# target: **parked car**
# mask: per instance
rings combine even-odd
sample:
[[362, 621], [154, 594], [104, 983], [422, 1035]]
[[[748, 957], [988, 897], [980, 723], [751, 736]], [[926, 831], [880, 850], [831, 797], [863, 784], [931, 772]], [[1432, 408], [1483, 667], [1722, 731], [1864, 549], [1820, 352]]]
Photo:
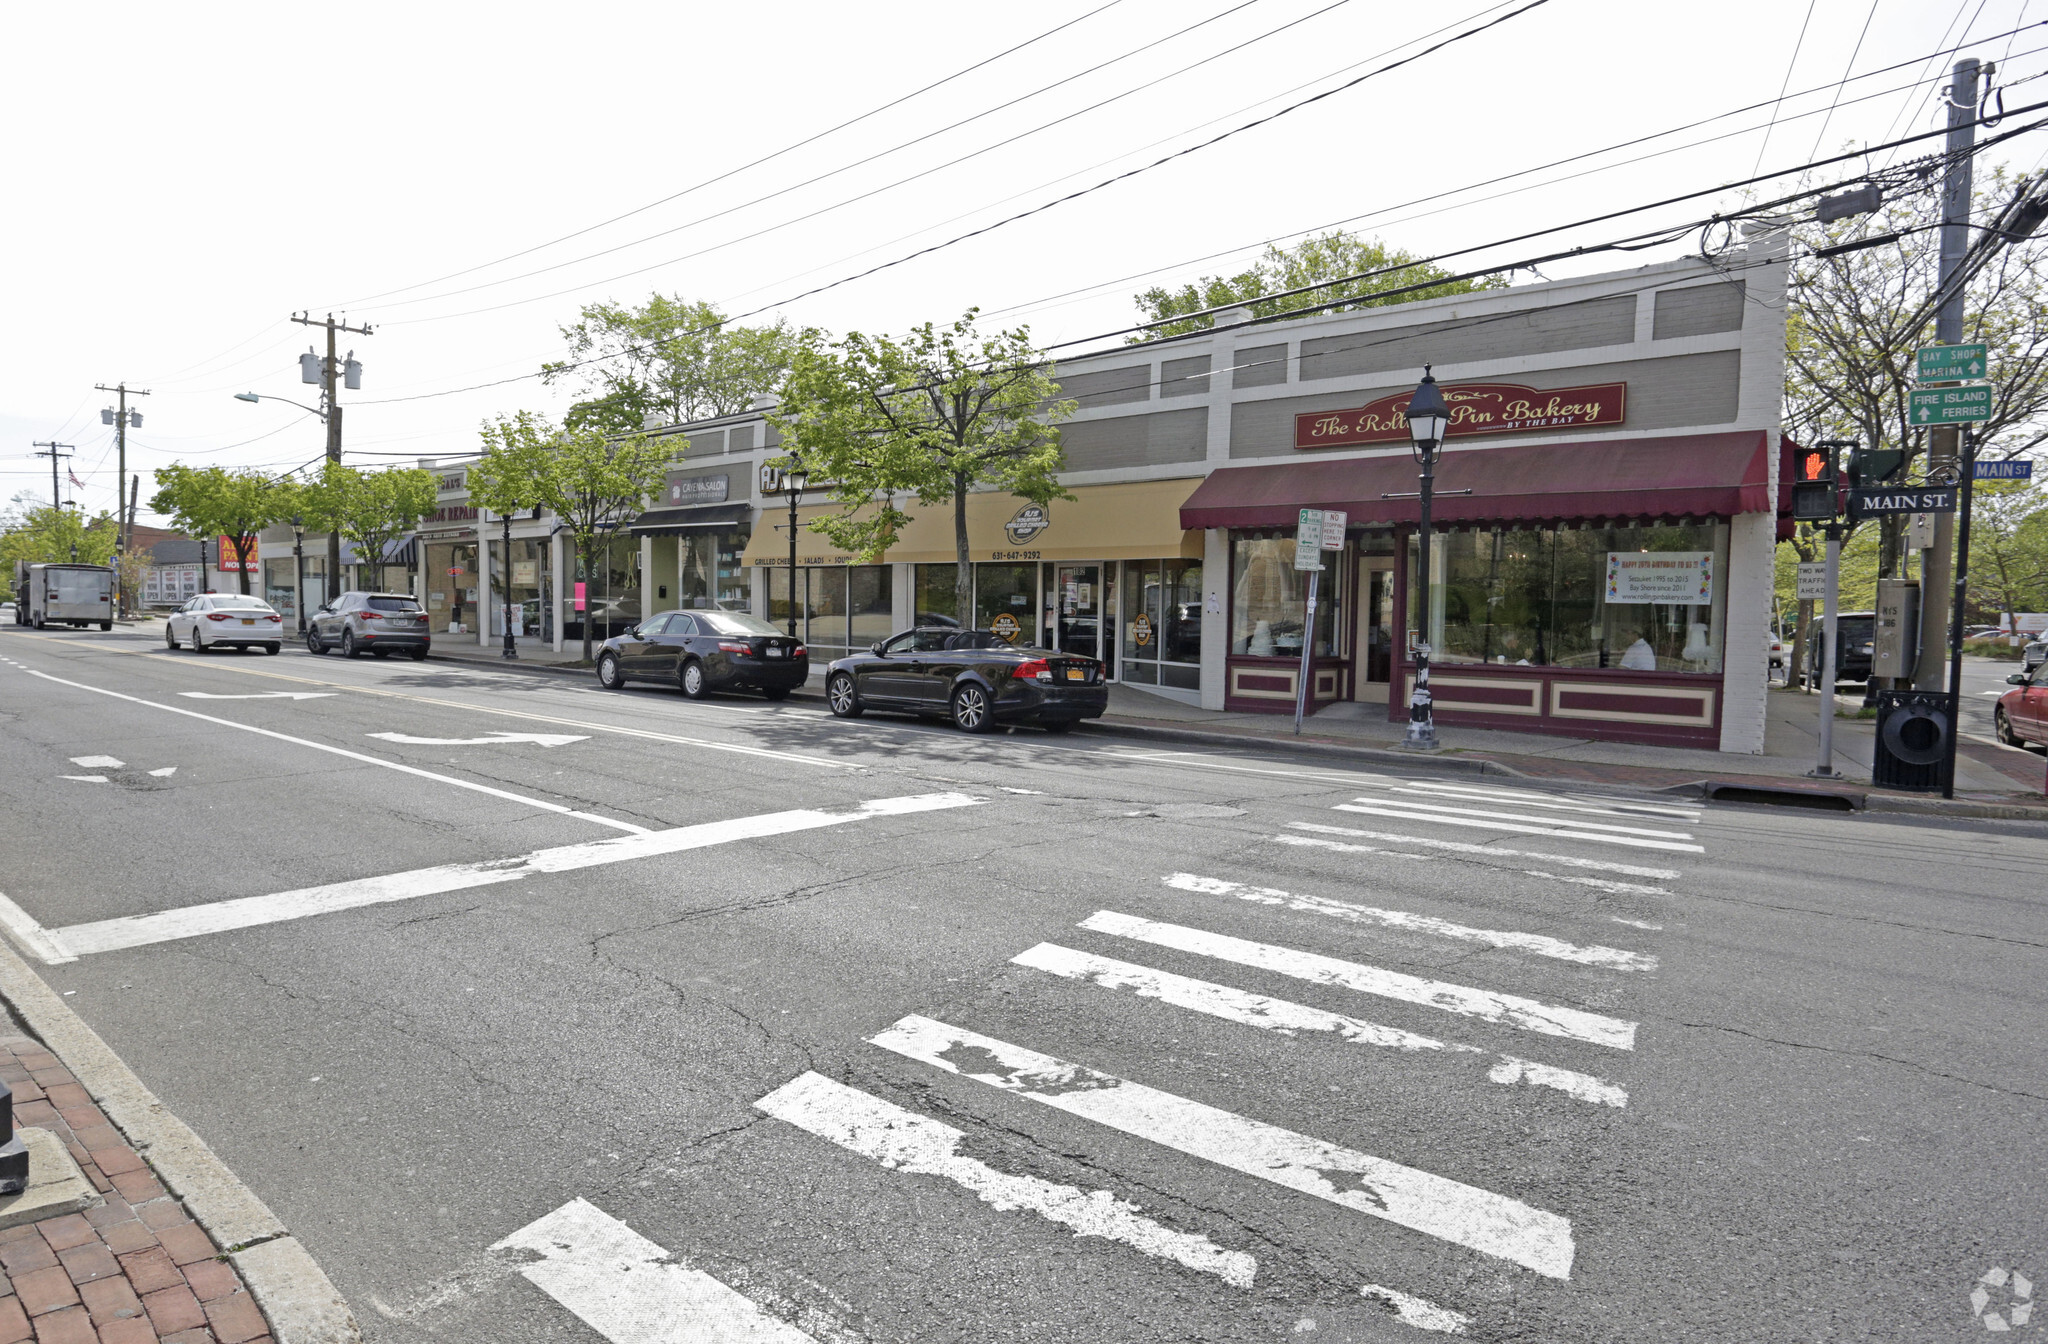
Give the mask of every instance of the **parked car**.
[[[1872, 673], [1876, 616], [1873, 611], [1837, 614], [1836, 682], [1868, 682]], [[1818, 686], [1822, 674], [1825, 638], [1821, 623], [1817, 618], [1810, 630], [1806, 679], [1808, 684]]]
[[2048, 660], [2048, 640], [2035, 639], [2023, 645], [2021, 656], [2022, 670], [2030, 674]]
[[167, 617], [165, 626], [166, 646], [174, 650], [187, 643], [196, 654], [220, 647], [261, 647], [267, 655], [279, 654], [283, 638], [283, 618], [264, 599], [236, 594], [206, 594], [190, 599]]
[[1782, 671], [1786, 668], [1791, 656], [1791, 644], [1774, 633], [1765, 633], [1764, 642], [1767, 659], [1767, 673], [1773, 671]]
[[347, 591], [315, 610], [308, 619], [305, 641], [308, 651], [319, 656], [336, 647], [344, 657], [354, 658], [367, 651], [379, 659], [401, 651], [417, 662], [428, 658], [432, 642], [428, 618], [418, 601], [409, 595]]
[[748, 613], [717, 609], [661, 613], [603, 642], [597, 655], [597, 678], [604, 688], [618, 690], [632, 680], [663, 682], [677, 687], [688, 697], [699, 700], [714, 690], [756, 689], [771, 700], [781, 700], [809, 678], [809, 663], [807, 647], [771, 624]]
[[2048, 669], [2037, 668], [2008, 675], [2006, 681], [2012, 688], [2000, 697], [1994, 710], [1994, 730], [1997, 741], [2012, 746], [2031, 746], [2048, 742]]
[[1101, 717], [1109, 701], [1104, 664], [1095, 659], [1013, 644], [992, 630], [928, 627], [902, 632], [872, 646], [867, 652], [833, 661], [828, 670], [825, 689], [832, 714], [849, 719], [871, 709], [945, 715], [963, 731], [980, 734], [1004, 723], [1032, 723], [1054, 733], [1067, 731], [1079, 720]]
[[15, 602], [11, 601], [0, 602], [0, 621], [15, 622], [17, 614], [17, 607]]

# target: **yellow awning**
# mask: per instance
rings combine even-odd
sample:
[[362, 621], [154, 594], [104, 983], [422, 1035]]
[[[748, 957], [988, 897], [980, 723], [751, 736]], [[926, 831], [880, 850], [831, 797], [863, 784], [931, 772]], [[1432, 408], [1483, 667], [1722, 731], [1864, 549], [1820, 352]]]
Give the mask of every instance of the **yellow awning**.
[[[1101, 560], [1203, 557], [1203, 533], [1180, 528], [1179, 508], [1200, 482], [1199, 477], [1076, 487], [1073, 500], [1056, 500], [1043, 509], [1008, 493], [980, 492], [967, 497], [970, 558], [976, 561]], [[903, 510], [912, 517], [881, 561], [947, 564], [956, 560], [953, 510], [951, 503], [926, 508], [913, 502]], [[765, 497], [742, 562], [749, 566], [788, 566], [787, 507]], [[813, 519], [839, 512], [838, 505], [825, 504], [799, 506], [798, 563], [802, 565], [846, 564], [852, 560], [807, 525]]]

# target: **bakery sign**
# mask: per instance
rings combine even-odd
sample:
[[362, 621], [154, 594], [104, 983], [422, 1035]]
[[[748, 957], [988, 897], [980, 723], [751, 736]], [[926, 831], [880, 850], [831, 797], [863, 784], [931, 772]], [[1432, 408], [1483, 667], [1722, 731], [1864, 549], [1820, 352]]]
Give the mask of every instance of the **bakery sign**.
[[[1619, 424], [1624, 420], [1626, 383], [1544, 390], [1510, 383], [1445, 384], [1441, 390], [1451, 413], [1449, 437]], [[1409, 441], [1405, 410], [1414, 393], [1400, 392], [1354, 409], [1305, 413], [1295, 416], [1295, 448], [1306, 449]]]

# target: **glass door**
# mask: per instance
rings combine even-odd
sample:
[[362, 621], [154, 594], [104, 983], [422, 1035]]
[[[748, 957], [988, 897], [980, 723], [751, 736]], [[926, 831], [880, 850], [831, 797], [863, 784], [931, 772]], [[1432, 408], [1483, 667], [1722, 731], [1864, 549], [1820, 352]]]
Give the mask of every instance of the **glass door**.
[[1106, 566], [1097, 564], [1057, 565], [1054, 588], [1049, 605], [1056, 607], [1055, 649], [1098, 659], [1107, 666], [1107, 675], [1114, 676], [1113, 599], [1104, 582]]
[[1360, 558], [1358, 624], [1353, 646], [1357, 653], [1356, 701], [1388, 703], [1394, 648], [1393, 615], [1393, 556], [1368, 556]]

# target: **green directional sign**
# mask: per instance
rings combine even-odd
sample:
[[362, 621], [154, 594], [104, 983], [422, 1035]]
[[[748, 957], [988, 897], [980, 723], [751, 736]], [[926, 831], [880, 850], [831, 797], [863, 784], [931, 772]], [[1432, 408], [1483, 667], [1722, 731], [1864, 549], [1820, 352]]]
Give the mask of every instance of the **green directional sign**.
[[1991, 418], [1991, 389], [1989, 385], [1974, 385], [1910, 390], [1908, 409], [1910, 423], [1917, 426], [1953, 424], [1984, 421]]
[[1916, 352], [1916, 381], [1924, 383], [1983, 379], [1988, 368], [1987, 347], [1983, 342], [1918, 348]]

